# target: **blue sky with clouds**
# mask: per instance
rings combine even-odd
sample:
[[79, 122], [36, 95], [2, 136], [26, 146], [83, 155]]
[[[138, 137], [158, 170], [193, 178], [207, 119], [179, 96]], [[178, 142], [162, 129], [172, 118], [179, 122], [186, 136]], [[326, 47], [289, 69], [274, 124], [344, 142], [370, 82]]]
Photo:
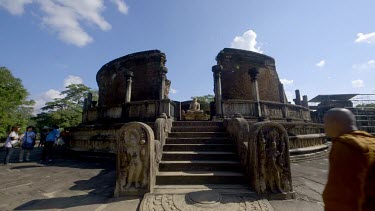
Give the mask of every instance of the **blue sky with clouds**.
[[175, 100], [186, 100], [195, 95], [213, 94], [213, 82], [211, 68], [215, 63], [215, 57], [220, 50], [226, 47], [232, 47], [261, 52], [276, 59], [276, 65], [279, 76], [285, 86], [289, 100], [297, 87], [303, 95], [307, 94], [311, 98], [319, 94], [350, 93], [375, 93], [375, 1], [371, 0], [326, 1], [322, 0], [308, 1], [284, 0], [285, 1], [225, 0], [192, 0], [188, 1], [176, 0], [149, 1], [135, 0], [0, 0], [0, 66], [7, 66], [16, 77], [20, 77], [30, 93], [30, 98], [37, 100], [37, 108], [57, 96], [66, 84], [82, 82], [93, 88], [97, 88], [95, 77], [100, 67], [109, 61], [127, 54], [146, 50], [159, 49], [167, 55], [168, 78], [172, 81], [173, 92], [170, 97]]

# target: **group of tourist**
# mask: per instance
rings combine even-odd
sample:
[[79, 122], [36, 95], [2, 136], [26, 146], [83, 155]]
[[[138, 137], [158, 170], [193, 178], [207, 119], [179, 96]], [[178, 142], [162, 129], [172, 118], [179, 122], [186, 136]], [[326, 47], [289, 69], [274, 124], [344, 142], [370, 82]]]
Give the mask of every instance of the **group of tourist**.
[[[37, 136], [33, 126], [28, 126], [25, 133], [19, 134], [20, 127], [14, 126], [8, 136], [5, 142], [4, 147], [6, 152], [5, 154], [4, 163], [6, 166], [9, 162], [13, 153], [15, 146], [20, 145], [19, 162], [30, 161], [30, 156], [31, 152], [34, 148], [36, 141]], [[42, 155], [41, 158], [41, 162], [46, 161], [52, 161], [53, 150], [53, 146], [60, 136], [59, 126], [53, 125], [51, 128], [47, 127], [43, 128], [40, 134], [40, 141], [38, 147], [43, 147]], [[23, 157], [26, 152], [26, 158]]]

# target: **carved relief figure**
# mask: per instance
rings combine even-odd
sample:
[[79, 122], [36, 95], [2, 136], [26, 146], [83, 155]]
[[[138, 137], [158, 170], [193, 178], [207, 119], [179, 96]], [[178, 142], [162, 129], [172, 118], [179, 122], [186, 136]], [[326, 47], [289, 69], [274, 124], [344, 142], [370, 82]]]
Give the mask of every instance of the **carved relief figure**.
[[125, 184], [120, 184], [126, 189], [130, 189], [133, 185], [136, 189], [145, 187], [147, 184], [147, 180], [146, 169], [147, 165], [146, 154], [146, 140], [142, 138], [142, 135], [140, 131], [136, 129], [130, 129], [126, 131], [122, 137], [123, 147], [121, 151], [123, 153], [120, 157], [121, 169], [121, 174], [124, 178]]
[[281, 178], [280, 176], [282, 172], [282, 168], [281, 167], [277, 161], [280, 156], [280, 152], [277, 149], [275, 140], [271, 140], [270, 144], [267, 150], [267, 159], [266, 164], [267, 174], [266, 181], [267, 185], [272, 193], [278, 193], [283, 192], [281, 186]]

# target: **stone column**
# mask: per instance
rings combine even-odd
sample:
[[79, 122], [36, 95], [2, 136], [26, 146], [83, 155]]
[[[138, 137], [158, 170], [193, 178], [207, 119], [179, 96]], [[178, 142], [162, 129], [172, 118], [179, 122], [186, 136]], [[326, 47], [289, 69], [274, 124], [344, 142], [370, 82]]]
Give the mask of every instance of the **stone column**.
[[256, 102], [257, 115], [260, 119], [262, 116], [261, 107], [260, 102], [258, 86], [257, 81], [257, 77], [259, 73], [259, 69], [257, 68], [251, 68], [250, 70], [249, 68], [248, 74], [249, 74], [251, 78], [251, 82], [252, 86], [253, 96], [256, 98], [254, 99]]
[[214, 74], [214, 86], [215, 98], [216, 116], [221, 116], [223, 115], [222, 108], [222, 98], [221, 81], [221, 77], [222, 69], [223, 69], [222, 65], [216, 65], [212, 67], [212, 71]]
[[284, 89], [283, 84], [280, 83], [279, 86], [279, 91], [280, 101], [284, 104], [282, 109], [283, 117], [283, 118], [287, 119], [288, 117], [288, 110], [287, 106], [288, 102], [287, 98], [286, 98]]
[[92, 107], [92, 93], [90, 92], [88, 92], [87, 99], [87, 109], [93, 108]]
[[284, 89], [283, 84], [280, 83], [279, 86], [279, 94], [280, 102], [283, 103], [287, 103], [287, 98], [286, 100]]
[[296, 99], [294, 99], [296, 105], [301, 105], [301, 101], [300, 92], [299, 90], [295, 90]]
[[308, 99], [307, 95], [303, 95], [302, 107], [303, 106], [307, 108], [309, 108], [308, 103]]
[[168, 71], [168, 70], [165, 66], [161, 66], [160, 69], [161, 82], [159, 95], [159, 99], [162, 100], [164, 99], [164, 95], [166, 87], [166, 74]]
[[126, 90], [125, 103], [127, 103], [131, 102], [131, 92], [132, 84], [133, 72], [128, 70], [125, 71], [126, 85]]

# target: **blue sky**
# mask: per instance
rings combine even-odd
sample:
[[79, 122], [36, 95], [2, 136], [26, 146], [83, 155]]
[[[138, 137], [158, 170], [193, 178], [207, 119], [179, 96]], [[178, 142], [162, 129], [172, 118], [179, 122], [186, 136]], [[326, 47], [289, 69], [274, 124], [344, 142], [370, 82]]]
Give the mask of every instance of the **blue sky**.
[[213, 94], [213, 82], [211, 68], [215, 63], [215, 57], [219, 51], [226, 47], [233, 47], [261, 52], [275, 58], [278, 74], [285, 87], [289, 101], [295, 89], [300, 89], [302, 95], [307, 94], [310, 99], [318, 94], [355, 93], [375, 93], [375, 1], [371, 0], [341, 1], [337, 0], [325, 1], [321, 0], [307, 1], [288, 0], [278, 1], [232, 0], [191, 0], [187, 1], [177, 0], [144, 1], [140, 0], [0, 0], [0, 66], [7, 66], [16, 77], [21, 78], [25, 87], [29, 90], [31, 99], [37, 100], [37, 108], [58, 95], [66, 84], [80, 82], [97, 89], [95, 77], [101, 66], [113, 59], [135, 52], [154, 49], [158, 49], [167, 54], [168, 77], [172, 82], [173, 93], [169, 96], [175, 100], [188, 100], [192, 96]]

